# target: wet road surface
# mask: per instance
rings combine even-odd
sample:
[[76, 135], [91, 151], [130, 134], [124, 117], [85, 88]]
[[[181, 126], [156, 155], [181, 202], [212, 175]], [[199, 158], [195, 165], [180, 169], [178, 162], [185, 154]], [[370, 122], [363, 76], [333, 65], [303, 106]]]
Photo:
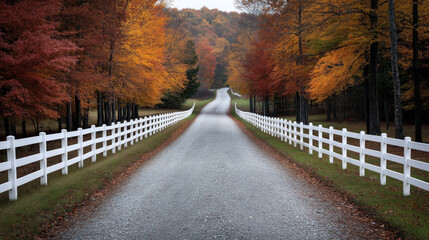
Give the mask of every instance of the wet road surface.
[[304, 181], [295, 177], [253, 143], [227, 114], [230, 104], [230, 98], [227, 93], [227, 89], [220, 89], [216, 99], [205, 107], [192, 125], [178, 139], [143, 166], [125, 182], [93, 212], [83, 213], [73, 220], [71, 226], [56, 238], [69, 239], [358, 239], [367, 231], [365, 224], [349, 220], [347, 216], [337, 209], [336, 203], [317, 197], [321, 193], [315, 187]]

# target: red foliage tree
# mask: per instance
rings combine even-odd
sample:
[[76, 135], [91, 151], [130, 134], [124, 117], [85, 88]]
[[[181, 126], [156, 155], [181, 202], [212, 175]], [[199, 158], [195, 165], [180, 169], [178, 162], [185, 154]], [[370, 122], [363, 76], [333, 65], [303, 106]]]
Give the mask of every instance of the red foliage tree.
[[79, 48], [69, 40], [59, 40], [59, 33], [56, 29], [59, 24], [51, 19], [59, 13], [61, 4], [59, 0], [46, 0], [32, 1], [28, 0], [10, 4], [0, 1], [0, 25], [2, 26], [0, 36], [0, 85], [1, 89], [0, 96], [0, 114], [6, 118], [32, 119], [53, 118], [59, 117], [55, 109], [57, 105], [69, 100], [66, 90], [67, 84], [58, 80], [60, 75], [70, 70], [77, 62], [76, 52]]

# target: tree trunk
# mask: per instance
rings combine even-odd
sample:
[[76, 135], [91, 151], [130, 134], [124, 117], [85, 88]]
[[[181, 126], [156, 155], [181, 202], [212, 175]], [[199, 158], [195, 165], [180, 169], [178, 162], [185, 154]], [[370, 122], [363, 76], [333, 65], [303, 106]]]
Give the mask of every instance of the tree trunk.
[[300, 98], [298, 90], [295, 95], [295, 108], [296, 122], [300, 122]]
[[270, 116], [269, 103], [269, 97], [265, 97], [264, 102], [264, 115], [266, 116]]
[[390, 27], [391, 49], [391, 58], [392, 72], [394, 92], [394, 104], [395, 126], [395, 137], [399, 139], [404, 139], [403, 120], [402, 114], [401, 93], [401, 89], [399, 76], [398, 59], [398, 45], [396, 29], [395, 9], [394, 0], [389, 0], [389, 23]]
[[26, 123], [24, 119], [21, 124], [22, 133], [23, 137], [27, 137], [26, 124]]
[[[370, 67], [369, 71], [370, 75], [369, 82], [369, 92], [368, 90], [369, 98], [369, 125], [368, 134], [379, 135], [381, 134], [380, 125], [379, 111], [378, 98], [377, 83], [378, 79], [377, 75], [378, 63], [378, 48], [379, 42], [375, 39], [370, 46]], [[370, 26], [375, 38], [377, 38], [376, 33], [378, 22], [377, 10], [378, 8], [378, 0], [371, 0]]]
[[66, 112], [67, 110], [66, 117], [66, 125], [67, 131], [72, 131], [73, 127], [72, 104], [72, 102], [68, 102], [67, 105], [67, 107]]
[[8, 117], [4, 117], [4, 124], [5, 132], [6, 136], [7, 136], [11, 135], [12, 131], [11, 130], [11, 126], [9, 120], [9, 118]]
[[97, 91], [97, 126], [102, 126], [103, 122], [103, 109], [102, 96], [100, 91]]
[[112, 105], [112, 122], [115, 123], [116, 123], [117, 120], [116, 115], [116, 103], [115, 96], [113, 96]]
[[388, 131], [389, 127], [389, 119], [388, 104], [387, 96], [385, 96], [384, 99], [384, 110], [385, 118], [386, 128]]
[[[15, 136], [16, 136], [16, 125], [15, 120], [14, 118], [11, 125], [12, 135]], [[40, 132], [38, 131], [37, 131], [38, 133]]]
[[135, 119], [139, 119], [139, 109], [137, 104], [135, 104]]
[[256, 96], [254, 96], [253, 99], [253, 108], [255, 114], [256, 112]]
[[328, 121], [331, 121], [332, 120], [331, 117], [331, 97], [329, 97], [328, 99], [327, 97], [326, 104], [326, 115], [327, 113], [326, 118], [327, 116], [326, 120]]
[[413, 30], [412, 47], [413, 51], [412, 72], [412, 76], [414, 88], [414, 101], [415, 109], [414, 107], [415, 115], [415, 141], [422, 142], [421, 121], [422, 123], [421, 116], [422, 106], [420, 94], [420, 80], [418, 72], [418, 56], [419, 52], [418, 45], [419, 38], [418, 33], [418, 26], [419, 28], [418, 21], [419, 16], [418, 13], [418, 8], [419, 0], [413, 0]]
[[333, 114], [333, 120], [336, 121], [338, 120], [337, 111], [337, 97], [338, 96], [334, 95], [331, 100], [332, 101], [331, 105]]
[[81, 115], [81, 100], [77, 93], [75, 93], [75, 127], [76, 129], [81, 127], [81, 120], [82, 122]]
[[304, 90], [302, 88], [300, 96], [300, 122], [303, 122], [304, 124], [308, 124], [308, 100], [305, 96]]
[[250, 112], [253, 112], [253, 106], [252, 97], [250, 97], [249, 100]]
[[89, 108], [85, 108], [84, 110], [83, 123], [83, 128], [85, 129], [89, 128]]
[[369, 132], [369, 81], [368, 77], [369, 73], [369, 65], [366, 65], [364, 68], [363, 74], [364, 82], [364, 109], [366, 125], [366, 131]]
[[343, 115], [342, 110], [342, 96], [340, 95], [338, 95], [337, 99], [338, 99], [337, 103], [338, 109], [338, 117], [339, 123], [342, 123], [343, 119], [342, 118]]
[[111, 101], [110, 99], [106, 101], [106, 111], [107, 119], [106, 123], [109, 127], [110, 126], [112, 122], [111, 113], [112, 113], [111, 108]]
[[129, 121], [131, 120], [131, 104], [128, 102], [126, 106], [126, 113], [127, 111], [126, 116], [126, 120]]

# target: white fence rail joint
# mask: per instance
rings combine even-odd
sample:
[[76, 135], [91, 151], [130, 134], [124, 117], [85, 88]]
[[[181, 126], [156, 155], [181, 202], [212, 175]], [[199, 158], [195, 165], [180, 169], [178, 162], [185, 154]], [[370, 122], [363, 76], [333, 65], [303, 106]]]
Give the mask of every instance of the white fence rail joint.
[[[48, 185], [48, 174], [61, 170], [63, 175], [67, 175], [69, 166], [77, 163], [80, 168], [84, 166], [84, 160], [89, 159], [95, 163], [97, 154], [101, 153], [106, 157], [108, 150], [115, 154], [116, 150], [121, 150], [122, 146], [127, 147], [128, 143], [132, 145], [136, 142], [154, 134], [190, 116], [193, 112], [195, 107], [195, 102], [191, 109], [185, 111], [169, 113], [146, 117], [136, 120], [114, 123], [110, 126], [104, 125], [100, 127], [91, 126], [88, 130], [79, 128], [77, 131], [71, 131], [63, 130], [59, 133], [46, 135], [43, 131], [39, 136], [17, 139], [13, 136], [8, 136], [6, 141], [0, 141], [0, 150], [6, 150], [7, 158], [7, 162], [0, 162], [0, 172], [7, 172], [7, 182], [0, 182], [0, 193], [8, 191], [10, 200], [16, 200], [18, 197], [18, 187], [39, 178], [42, 185]], [[29, 146], [35, 144], [39, 144], [39, 152], [28, 156], [17, 158], [16, 149], [22, 147]], [[37, 162], [40, 162], [40, 169], [22, 176], [18, 177], [17, 172], [17, 168]], [[53, 141], [60, 141], [60, 147], [55, 149], [47, 149], [47, 143]], [[61, 160], [56, 164], [48, 166], [48, 158], [57, 157]], [[69, 146], [69, 138], [77, 138], [77, 143]], [[77, 151], [77, 156], [73, 158], [69, 159], [69, 153]], [[85, 153], [84, 149], [88, 147], [91, 150]], [[97, 144], [102, 146], [97, 148]]]
[[[387, 176], [403, 182], [403, 196], [410, 196], [410, 185], [429, 191], [429, 182], [411, 176], [411, 168], [418, 169], [425, 172], [425, 176], [429, 171], [429, 163], [413, 159], [411, 155], [412, 150], [416, 151], [429, 152], [429, 144], [414, 142], [408, 137], [402, 140], [390, 138], [385, 134], [378, 136], [366, 134], [363, 130], [359, 133], [347, 131], [347, 129], [337, 130], [332, 127], [325, 128], [321, 125], [315, 126], [311, 123], [307, 125], [282, 119], [263, 116], [253, 113], [241, 111], [235, 103], [235, 110], [237, 115], [247, 122], [255, 126], [265, 133], [279, 138], [283, 141], [293, 145], [295, 147], [299, 144], [301, 151], [305, 145], [308, 149], [310, 155], [314, 151], [318, 152], [318, 157], [322, 158], [323, 154], [329, 156], [329, 162], [333, 164], [334, 158], [342, 161], [342, 169], [346, 169], [348, 163], [359, 167], [359, 176], [365, 176], [365, 170], [369, 170], [380, 174], [380, 184], [385, 186]], [[387, 145], [403, 148], [405, 152], [401, 155], [392, 154], [387, 151]], [[403, 165], [403, 173], [386, 168], [388, 162], [392, 162]], [[374, 142], [380, 144], [380, 150], [374, 150], [365, 146], [366, 141]], [[367, 156], [373, 157], [380, 160], [380, 166], [375, 165], [365, 161]], [[358, 141], [358, 146], [347, 143], [349, 139], [354, 139]], [[359, 159], [354, 159], [348, 155], [348, 152], [356, 153]], [[334, 135], [341, 137], [341, 142], [334, 140]], [[334, 148], [341, 149], [340, 153], [335, 152]], [[323, 137], [325, 132], [328, 138]], [[327, 146], [327, 148], [323, 146], [324, 142]]]

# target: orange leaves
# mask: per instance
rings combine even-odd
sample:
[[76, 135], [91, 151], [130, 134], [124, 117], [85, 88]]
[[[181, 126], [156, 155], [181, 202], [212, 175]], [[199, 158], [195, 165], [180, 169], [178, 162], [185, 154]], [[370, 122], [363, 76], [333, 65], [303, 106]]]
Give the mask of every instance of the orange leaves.
[[199, 77], [201, 84], [203, 88], [207, 89], [211, 88], [214, 80], [216, 66], [217, 64], [216, 58], [215, 56], [212, 48], [208, 42], [201, 42], [203, 43], [199, 43], [196, 49], [197, 54], [199, 58]]
[[311, 96], [319, 101], [323, 100], [334, 94], [338, 93], [355, 84], [354, 76], [358, 73], [365, 61], [362, 49], [358, 45], [342, 48], [328, 52], [325, 56], [320, 59], [314, 67], [311, 74], [311, 80], [309, 84], [309, 92]]
[[116, 78], [113, 84], [122, 98], [127, 101], [136, 103], [143, 106], [152, 106], [160, 102], [163, 91], [168, 87], [167, 80], [167, 73], [164, 64], [165, 59], [164, 56], [166, 36], [165, 31], [166, 18], [162, 11], [162, 6], [156, 4], [155, 1], [149, 0], [142, 1], [138, 0], [131, 0], [126, 11], [127, 15], [127, 20], [122, 26], [122, 31], [123, 37], [115, 60], [117, 67]]

